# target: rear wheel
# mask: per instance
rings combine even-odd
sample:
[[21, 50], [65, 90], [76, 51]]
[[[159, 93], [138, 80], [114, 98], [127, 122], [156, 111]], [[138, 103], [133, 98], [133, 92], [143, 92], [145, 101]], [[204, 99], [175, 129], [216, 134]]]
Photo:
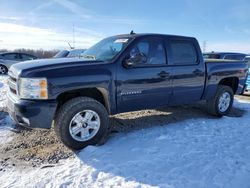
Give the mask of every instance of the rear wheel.
[[59, 110], [56, 116], [55, 121], [55, 131], [58, 136], [63, 143], [70, 148], [78, 150], [83, 148], [89, 145], [95, 145], [99, 143], [107, 135], [109, 123], [109, 119], [108, 114], [105, 108], [102, 104], [95, 100], [91, 98], [85, 97], [79, 97], [72, 99], [65, 103]]
[[221, 117], [228, 114], [231, 109], [233, 103], [234, 97], [233, 90], [228, 86], [223, 85], [219, 85], [217, 89], [217, 90], [216, 94], [214, 98], [208, 101], [207, 102], [208, 112], [216, 116]]
[[8, 70], [6, 66], [2, 65], [0, 65], [0, 74], [7, 74]]

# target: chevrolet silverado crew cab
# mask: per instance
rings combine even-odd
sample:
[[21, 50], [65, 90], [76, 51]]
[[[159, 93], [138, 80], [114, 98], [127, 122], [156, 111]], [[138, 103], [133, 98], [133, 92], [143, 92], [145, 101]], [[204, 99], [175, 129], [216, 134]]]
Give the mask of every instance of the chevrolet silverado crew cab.
[[204, 61], [199, 45], [195, 38], [189, 37], [155, 34], [133, 34], [114, 36], [104, 39], [84, 52], [81, 59], [73, 59], [67, 58], [38, 60], [19, 63], [11, 66], [8, 80], [9, 88], [7, 104], [9, 113], [16, 123], [22, 126], [33, 128], [41, 128], [50, 129], [53, 123], [55, 131], [63, 143], [67, 146], [74, 149], [81, 149], [88, 145], [98, 144], [107, 134], [109, 127], [109, 115], [125, 112], [159, 107], [163, 106], [187, 104], [203, 100], [207, 102], [208, 111], [216, 116], [224, 116], [230, 111], [234, 98], [234, 94], [242, 93], [244, 89], [247, 75], [247, 66], [245, 62], [238, 61], [214, 60]]

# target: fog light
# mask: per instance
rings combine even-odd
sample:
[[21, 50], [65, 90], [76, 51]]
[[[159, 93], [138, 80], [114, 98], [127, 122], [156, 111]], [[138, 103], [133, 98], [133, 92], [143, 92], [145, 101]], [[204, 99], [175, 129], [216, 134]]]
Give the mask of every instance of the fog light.
[[28, 125], [30, 125], [30, 123], [29, 119], [28, 119], [24, 117], [22, 117], [22, 121]]

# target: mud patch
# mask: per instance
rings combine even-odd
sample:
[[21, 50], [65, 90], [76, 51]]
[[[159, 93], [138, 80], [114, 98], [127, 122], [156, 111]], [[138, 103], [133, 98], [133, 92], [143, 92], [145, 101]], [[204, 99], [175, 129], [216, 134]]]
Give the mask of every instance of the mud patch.
[[45, 131], [47, 130], [38, 130], [20, 129], [13, 134], [13, 139], [9, 142], [1, 146], [0, 147], [0, 160], [1, 158], [0, 164], [7, 166], [13, 166], [13, 165], [22, 167], [27, 166], [31, 166], [35, 167], [44, 164], [53, 164], [57, 163], [60, 159], [64, 159], [74, 155], [74, 153], [62, 144], [57, 138], [53, 130]]

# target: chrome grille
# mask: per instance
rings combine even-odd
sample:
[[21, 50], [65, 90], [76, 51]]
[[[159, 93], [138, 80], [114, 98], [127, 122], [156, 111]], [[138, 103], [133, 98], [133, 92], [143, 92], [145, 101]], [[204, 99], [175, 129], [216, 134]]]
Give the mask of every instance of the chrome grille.
[[9, 72], [8, 85], [11, 93], [15, 94], [16, 96], [17, 94], [17, 78], [14, 77], [11, 73], [12, 72]]

